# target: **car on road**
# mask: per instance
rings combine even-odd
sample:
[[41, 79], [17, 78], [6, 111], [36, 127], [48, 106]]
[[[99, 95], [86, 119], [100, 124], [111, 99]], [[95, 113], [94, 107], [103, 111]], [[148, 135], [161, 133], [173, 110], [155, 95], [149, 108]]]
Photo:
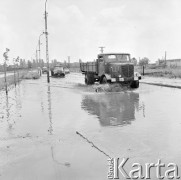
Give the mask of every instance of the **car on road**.
[[51, 76], [54, 77], [65, 77], [65, 72], [64, 67], [60, 65], [58, 65], [54, 66], [51, 70]]
[[42, 72], [43, 74], [48, 72], [48, 71], [47, 67], [43, 67], [42, 70]]

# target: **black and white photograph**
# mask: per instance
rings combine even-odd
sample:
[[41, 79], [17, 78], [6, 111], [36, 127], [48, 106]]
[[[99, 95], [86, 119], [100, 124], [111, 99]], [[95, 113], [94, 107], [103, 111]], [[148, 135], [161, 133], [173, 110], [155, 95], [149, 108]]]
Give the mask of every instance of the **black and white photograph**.
[[0, 0], [0, 180], [99, 180], [118, 179], [122, 180], [133, 179], [169, 180], [181, 178], [181, 0]]

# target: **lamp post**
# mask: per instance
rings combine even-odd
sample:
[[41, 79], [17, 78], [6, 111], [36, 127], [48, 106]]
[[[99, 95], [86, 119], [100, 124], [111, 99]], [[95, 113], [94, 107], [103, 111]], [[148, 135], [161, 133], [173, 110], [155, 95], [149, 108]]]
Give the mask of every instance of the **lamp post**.
[[35, 52], [36, 59], [36, 63], [35, 61], [36, 68], [39, 67], [39, 61], [38, 63], [39, 59], [38, 54], [40, 44], [39, 46], [39, 41], [38, 39], [38, 43], [36, 47], [36, 54]]
[[[39, 64], [41, 60], [41, 57], [40, 47], [41, 43], [40, 38], [44, 33], [44, 31], [41, 35], [40, 33], [39, 40]], [[41, 68], [42, 68], [42, 67], [41, 66]]]
[[38, 50], [36, 48], [36, 65], [38, 62]]
[[47, 69], [48, 73], [47, 71], [47, 82], [49, 83], [50, 82], [49, 73], [49, 60], [48, 45], [48, 39], [47, 24], [47, 15], [46, 6], [47, 0], [45, 2], [45, 29], [46, 43], [46, 55]]

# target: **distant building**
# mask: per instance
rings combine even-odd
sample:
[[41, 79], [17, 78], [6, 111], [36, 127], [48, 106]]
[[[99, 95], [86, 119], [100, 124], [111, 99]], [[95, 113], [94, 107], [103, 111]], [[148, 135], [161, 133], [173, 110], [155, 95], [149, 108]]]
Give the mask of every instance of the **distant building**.
[[165, 60], [158, 59], [158, 61], [156, 61], [156, 65], [158, 66], [162, 66], [165, 65]]
[[169, 59], [171, 60], [166, 60], [166, 66], [171, 67], [181, 67], [181, 59]]
[[156, 65], [159, 66], [165, 66], [166, 65], [168, 67], [181, 67], [181, 59], [169, 59], [165, 61], [166, 60], [162, 60], [158, 59], [160, 60], [156, 61]]

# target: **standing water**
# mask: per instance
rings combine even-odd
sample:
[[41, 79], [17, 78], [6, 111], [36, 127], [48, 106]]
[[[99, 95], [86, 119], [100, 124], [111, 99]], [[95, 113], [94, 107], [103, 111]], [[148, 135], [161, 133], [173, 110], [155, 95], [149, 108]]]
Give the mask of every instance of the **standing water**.
[[[44, 180], [53, 179], [107, 179], [108, 168], [107, 163], [108, 158], [105, 154], [111, 157], [128, 157], [129, 161], [125, 169], [129, 171], [133, 162], [138, 162], [143, 164], [151, 162], [156, 163], [158, 159], [162, 159], [165, 163], [172, 162], [180, 164], [181, 160], [181, 135], [179, 135], [181, 130], [181, 112], [179, 108], [181, 105], [181, 95], [180, 90], [141, 84], [139, 89], [133, 90], [125, 90], [118, 92], [95, 92], [93, 86], [83, 86], [83, 76], [77, 73], [72, 73], [63, 78], [51, 78], [51, 83], [47, 85], [45, 76], [38, 80], [32, 80], [22, 81], [17, 87], [10, 90], [8, 96], [1, 90], [0, 95], [0, 179], [40, 179]], [[84, 138], [78, 135], [76, 132], [80, 133]], [[153, 179], [156, 178], [153, 171]]]

